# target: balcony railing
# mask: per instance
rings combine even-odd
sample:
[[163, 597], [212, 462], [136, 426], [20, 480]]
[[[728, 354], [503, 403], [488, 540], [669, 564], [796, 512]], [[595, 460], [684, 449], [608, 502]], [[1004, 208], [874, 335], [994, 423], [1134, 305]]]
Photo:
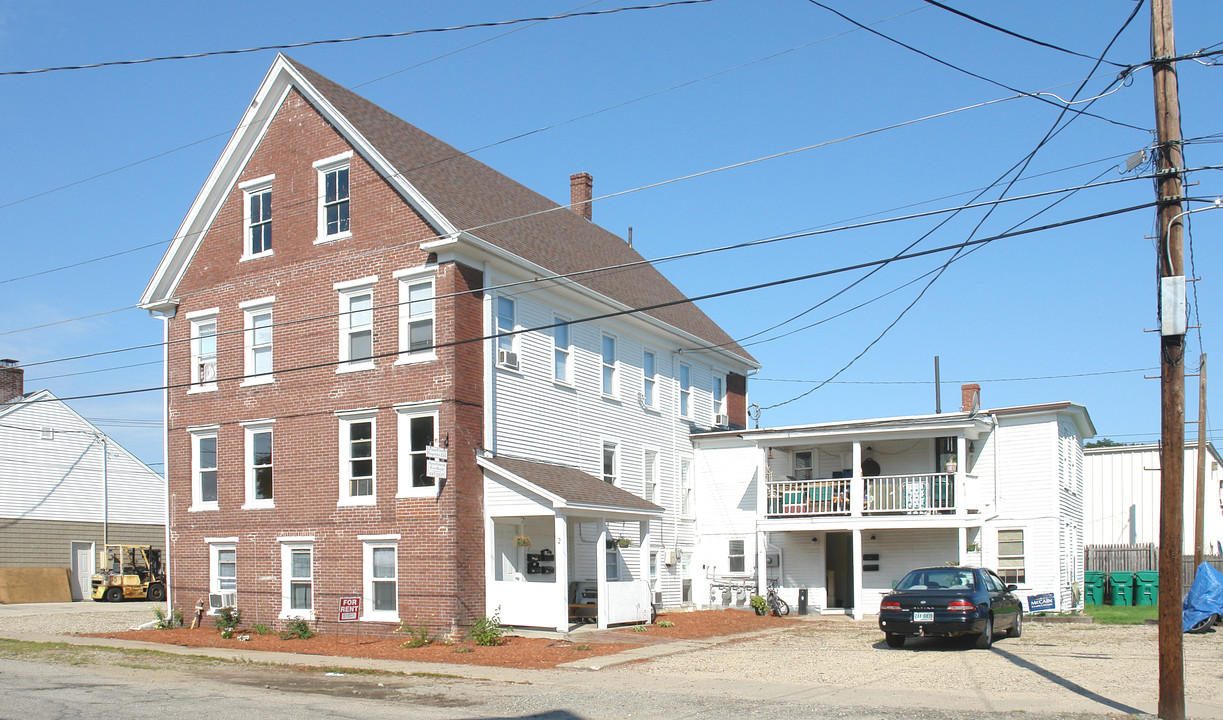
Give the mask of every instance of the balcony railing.
[[862, 479], [864, 496], [856, 508], [852, 501], [850, 479], [787, 480], [767, 483], [766, 512], [768, 517], [788, 517], [869, 514], [947, 514], [956, 512], [956, 473], [933, 473], [929, 474], [871, 477]]

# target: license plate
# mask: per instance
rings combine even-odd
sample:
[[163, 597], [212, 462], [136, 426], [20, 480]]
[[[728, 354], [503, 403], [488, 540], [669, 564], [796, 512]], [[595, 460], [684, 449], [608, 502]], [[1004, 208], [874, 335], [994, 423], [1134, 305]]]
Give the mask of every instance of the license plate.
[[933, 622], [934, 618], [934, 615], [933, 611], [914, 611], [912, 617], [912, 622]]

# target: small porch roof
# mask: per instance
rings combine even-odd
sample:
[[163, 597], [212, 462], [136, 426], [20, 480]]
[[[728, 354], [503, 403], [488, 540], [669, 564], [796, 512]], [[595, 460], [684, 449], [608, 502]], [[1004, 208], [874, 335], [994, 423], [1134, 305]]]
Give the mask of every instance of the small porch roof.
[[748, 430], [713, 432], [693, 435], [694, 443], [703, 439], [738, 438], [762, 447], [850, 441], [857, 440], [865, 442], [895, 438], [915, 438], [963, 435], [967, 438], [974, 440], [988, 433], [994, 424], [988, 414], [961, 412], [931, 415], [873, 419]]
[[576, 468], [501, 456], [494, 457], [477, 456], [479, 466], [521, 489], [545, 499], [551, 504], [553, 511], [566, 510], [571, 514], [588, 514], [639, 519], [661, 516], [665, 509]]

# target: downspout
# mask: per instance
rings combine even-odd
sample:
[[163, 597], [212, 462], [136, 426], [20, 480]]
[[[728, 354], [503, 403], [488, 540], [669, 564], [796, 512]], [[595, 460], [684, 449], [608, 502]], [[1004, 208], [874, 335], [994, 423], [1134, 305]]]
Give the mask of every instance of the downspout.
[[102, 478], [103, 500], [103, 536], [104, 546], [108, 544], [108, 520], [109, 516], [108, 499], [108, 478], [107, 455], [107, 438], [105, 434], [99, 433], [97, 438], [101, 443], [102, 456], [101, 461]]
[[163, 376], [166, 381], [162, 390], [162, 416], [163, 426], [162, 430], [163, 472], [164, 540], [164, 557], [162, 563], [166, 578], [164, 584], [166, 596], [166, 608], [173, 608], [172, 587], [171, 580], [173, 576], [171, 565], [175, 555], [170, 550], [170, 535], [171, 531], [169, 493], [168, 431], [169, 423], [169, 369], [168, 365], [169, 323], [174, 313], [165, 313], [157, 316], [163, 323], [163, 340], [162, 344], [163, 364]]

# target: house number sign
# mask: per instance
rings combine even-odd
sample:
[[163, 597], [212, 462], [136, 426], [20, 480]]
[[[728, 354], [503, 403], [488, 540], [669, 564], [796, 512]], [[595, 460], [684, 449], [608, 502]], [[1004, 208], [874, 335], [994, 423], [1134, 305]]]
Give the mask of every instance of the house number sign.
[[430, 445], [425, 447], [426, 465], [426, 476], [438, 479], [447, 479], [447, 471], [448, 449], [444, 447], [439, 447]]

